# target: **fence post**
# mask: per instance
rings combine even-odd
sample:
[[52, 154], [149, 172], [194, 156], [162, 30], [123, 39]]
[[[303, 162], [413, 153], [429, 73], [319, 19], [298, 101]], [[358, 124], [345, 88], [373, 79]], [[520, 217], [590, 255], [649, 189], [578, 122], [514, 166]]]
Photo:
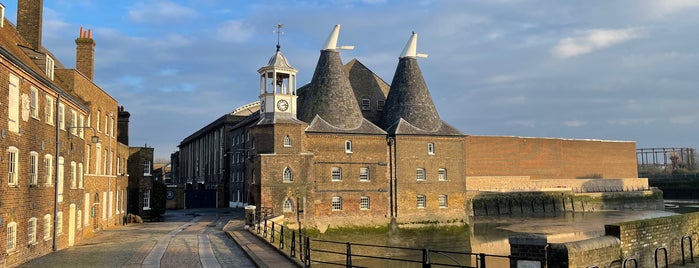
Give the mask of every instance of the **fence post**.
[[267, 238], [267, 219], [265, 219], [264, 224], [263, 233], [263, 237], [266, 238]]
[[350, 242], [346, 242], [346, 266], [347, 268], [351, 268], [352, 266], [352, 259], [351, 246]]
[[270, 243], [272, 243], [273, 244], [275, 240], [275, 222], [272, 221], [272, 226], [271, 230]]
[[483, 253], [479, 253], [480, 261], [479, 267], [482, 268], [486, 268], [486, 259], [485, 261], [486, 255]]
[[296, 255], [296, 237], [295, 232], [296, 231], [292, 230], [291, 242], [290, 255], [291, 257], [295, 257]]
[[305, 255], [305, 263], [307, 268], [310, 268], [311, 264], [310, 251], [310, 238], [308, 237], [306, 237], [306, 242]]
[[421, 251], [423, 251], [422, 262], [422, 267], [425, 268], [429, 268], [431, 267], [429, 255], [429, 249], [426, 248]]
[[280, 243], [279, 247], [280, 249], [284, 249], [284, 244], [285, 240], [284, 235], [284, 229], [285, 229], [283, 225], [281, 226], [280, 235], [280, 239], [279, 243]]

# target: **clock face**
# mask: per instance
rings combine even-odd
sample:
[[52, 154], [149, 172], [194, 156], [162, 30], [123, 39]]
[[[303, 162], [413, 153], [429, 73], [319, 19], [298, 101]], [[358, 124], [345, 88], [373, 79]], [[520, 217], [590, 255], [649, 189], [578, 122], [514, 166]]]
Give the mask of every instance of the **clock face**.
[[277, 102], [277, 108], [281, 111], [286, 111], [288, 109], [289, 105], [287, 101], [285, 100], [281, 100]]

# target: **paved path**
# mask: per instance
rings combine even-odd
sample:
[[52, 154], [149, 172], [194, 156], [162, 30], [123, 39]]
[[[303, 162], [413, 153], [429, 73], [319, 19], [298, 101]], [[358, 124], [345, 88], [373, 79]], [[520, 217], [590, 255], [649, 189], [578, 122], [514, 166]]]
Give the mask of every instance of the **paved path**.
[[[164, 222], [158, 222], [138, 224], [132, 224], [118, 230], [104, 230], [91, 239], [85, 240], [76, 246], [40, 257], [18, 267], [130, 267], [134, 268], [143, 267], [197, 267], [208, 268], [231, 267], [264, 267], [264, 260], [260, 260], [262, 265], [255, 263], [223, 230], [225, 225], [229, 222], [239, 223], [242, 228], [243, 214], [242, 210], [225, 209], [205, 209], [201, 210], [184, 210], [168, 211], [164, 218]], [[263, 241], [257, 240], [259, 244], [264, 245]], [[271, 267], [286, 267], [284, 266], [267, 266]]]

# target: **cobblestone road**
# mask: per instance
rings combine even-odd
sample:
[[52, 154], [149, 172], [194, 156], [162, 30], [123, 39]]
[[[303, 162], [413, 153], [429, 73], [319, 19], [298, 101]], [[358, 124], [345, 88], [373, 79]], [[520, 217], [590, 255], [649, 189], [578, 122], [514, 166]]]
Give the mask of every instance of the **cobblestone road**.
[[179, 210], [169, 211], [165, 214], [163, 222], [148, 222], [141, 224], [132, 224], [117, 230], [104, 230], [95, 237], [70, 248], [62, 250], [28, 262], [18, 267], [201, 267], [205, 268], [224, 267], [255, 267], [245, 254], [223, 231], [224, 225], [230, 220], [243, 220], [243, 210], [225, 209], [202, 209], [200, 210]]

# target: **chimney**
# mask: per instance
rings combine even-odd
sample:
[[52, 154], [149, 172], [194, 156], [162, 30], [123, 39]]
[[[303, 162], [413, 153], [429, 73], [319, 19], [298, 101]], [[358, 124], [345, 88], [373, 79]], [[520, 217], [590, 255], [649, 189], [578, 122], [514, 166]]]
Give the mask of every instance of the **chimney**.
[[128, 145], [129, 143], [129, 122], [130, 114], [127, 110], [126, 112], [123, 106], [119, 106], [121, 107], [118, 107], [117, 128], [117, 141], [123, 144]]
[[92, 37], [92, 30], [85, 31], [84, 27], [80, 27], [80, 36], [75, 40], [77, 46], [76, 51], [76, 69], [85, 75], [88, 79], [93, 80], [94, 78], [94, 51], [95, 43]]
[[32, 49], [39, 51], [41, 47], [42, 35], [42, 24], [43, 0], [18, 0], [17, 17], [17, 30], [22, 37], [27, 41], [28, 41]]

